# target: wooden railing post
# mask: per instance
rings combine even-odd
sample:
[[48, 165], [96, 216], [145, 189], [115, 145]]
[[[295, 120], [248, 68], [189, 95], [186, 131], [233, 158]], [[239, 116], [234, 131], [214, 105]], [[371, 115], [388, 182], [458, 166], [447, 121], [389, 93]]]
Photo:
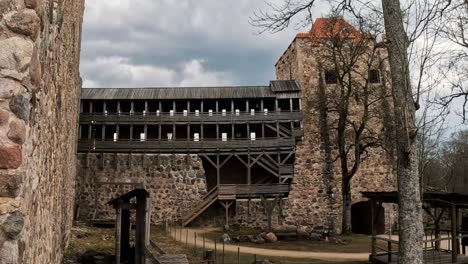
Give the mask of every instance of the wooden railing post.
[[392, 243], [391, 241], [387, 241], [387, 245], [388, 257], [388, 262], [389, 264], [392, 260]]

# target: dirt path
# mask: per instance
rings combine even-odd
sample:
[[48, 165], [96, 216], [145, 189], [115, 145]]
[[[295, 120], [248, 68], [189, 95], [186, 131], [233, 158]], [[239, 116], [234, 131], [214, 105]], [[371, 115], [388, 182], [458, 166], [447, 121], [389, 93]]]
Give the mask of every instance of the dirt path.
[[[229, 244], [225, 245], [225, 251], [237, 253], [239, 247], [241, 253], [261, 255], [262, 256], [268, 256], [281, 257], [296, 258], [300, 259], [305, 258], [328, 261], [356, 261], [367, 260], [369, 256], [369, 253], [347, 253], [325, 252], [312, 252], [288, 250], [265, 249], [252, 247], [240, 246]], [[213, 231], [220, 230], [216, 228], [193, 228], [188, 230], [188, 245], [195, 245], [195, 231], [197, 235], [197, 240], [196, 242], [197, 246], [201, 246], [203, 242], [201, 235]], [[214, 249], [215, 247], [214, 241], [205, 239], [205, 248]], [[176, 239], [180, 239], [180, 234], [178, 230], [177, 233], [171, 232], [170, 236]], [[185, 243], [186, 235], [186, 230], [184, 229], [182, 233], [182, 242]], [[218, 244], [218, 251], [220, 248], [220, 244]]]

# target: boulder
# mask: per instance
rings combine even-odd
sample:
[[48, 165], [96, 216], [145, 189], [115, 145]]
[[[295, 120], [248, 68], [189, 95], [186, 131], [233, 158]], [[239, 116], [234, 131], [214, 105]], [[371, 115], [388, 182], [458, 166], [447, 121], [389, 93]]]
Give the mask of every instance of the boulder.
[[275, 234], [271, 232], [267, 233], [263, 236], [263, 238], [264, 240], [269, 243], [273, 243], [277, 241], [278, 240]]
[[226, 233], [224, 233], [221, 237], [221, 241], [225, 243], [227, 243], [231, 242], [231, 240], [230, 236]]
[[309, 231], [307, 226], [298, 226], [297, 229], [297, 234], [299, 237], [300, 238], [306, 239], [310, 237]]
[[262, 237], [258, 237], [254, 239], [253, 242], [253, 243], [258, 244], [264, 244], [265, 242], [265, 241]]
[[252, 242], [254, 238], [252, 235], [241, 235], [243, 236], [238, 236], [238, 241], [241, 242]]

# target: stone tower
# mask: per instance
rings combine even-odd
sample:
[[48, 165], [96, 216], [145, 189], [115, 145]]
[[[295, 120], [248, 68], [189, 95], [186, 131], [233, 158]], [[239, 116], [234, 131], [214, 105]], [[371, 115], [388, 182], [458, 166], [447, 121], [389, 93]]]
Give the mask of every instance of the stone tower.
[[52, 0], [0, 0], [0, 263], [25, 263], [30, 264], [61, 263], [63, 250], [67, 245], [72, 223], [75, 175], [78, 108], [80, 88], [79, 64], [82, 20], [85, 0], [62, 1]]
[[[298, 33], [292, 42], [276, 63], [276, 79], [281, 80], [298, 80], [301, 86], [303, 117], [304, 139], [297, 147], [295, 166], [295, 174], [289, 199], [286, 222], [293, 225], [324, 226], [340, 232], [341, 226], [342, 205], [340, 160], [338, 160], [336, 127], [337, 119], [329, 105], [336, 99], [337, 91], [339, 87], [330, 48], [328, 44], [338, 36], [350, 41], [357, 41], [363, 38], [374, 38], [359, 31], [343, 19], [329, 18], [318, 18], [308, 33]], [[369, 148], [357, 173], [351, 181], [351, 190], [352, 204], [362, 202], [361, 191], [377, 191], [394, 190], [396, 186], [396, 178], [394, 174], [394, 163], [391, 142], [391, 131], [392, 117], [388, 108], [391, 104], [391, 92], [388, 80], [389, 70], [384, 44], [369, 41], [366, 45], [363, 58], [359, 58], [354, 67], [354, 81], [364, 84], [370, 82], [368, 88], [382, 98], [369, 109], [374, 117], [368, 124], [369, 133], [381, 139], [382, 146]], [[350, 117], [358, 119], [362, 113], [358, 103], [350, 103]], [[374, 57], [372, 63], [366, 63], [371, 52]], [[327, 111], [323, 110], [323, 106], [327, 107]], [[350, 163], [354, 163], [351, 156]]]

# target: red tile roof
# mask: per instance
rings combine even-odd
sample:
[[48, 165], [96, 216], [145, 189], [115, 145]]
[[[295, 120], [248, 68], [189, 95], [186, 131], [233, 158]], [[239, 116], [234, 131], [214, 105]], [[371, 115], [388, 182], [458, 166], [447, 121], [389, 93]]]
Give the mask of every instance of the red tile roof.
[[311, 38], [312, 40], [311, 46], [316, 47], [320, 46], [320, 40], [328, 39], [337, 36], [337, 35], [342, 38], [355, 39], [370, 38], [374, 36], [372, 36], [361, 32], [354, 27], [343, 18], [317, 18], [313, 24], [309, 32], [301, 33], [296, 34], [295, 39], [302, 38]]

